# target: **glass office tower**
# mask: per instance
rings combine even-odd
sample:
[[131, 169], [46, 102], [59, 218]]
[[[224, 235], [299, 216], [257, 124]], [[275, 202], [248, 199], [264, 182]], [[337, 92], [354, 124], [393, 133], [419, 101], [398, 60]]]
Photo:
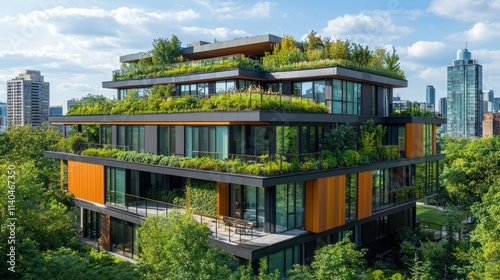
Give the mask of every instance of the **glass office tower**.
[[466, 49], [462, 49], [457, 52], [457, 59], [453, 61], [453, 66], [448, 66], [447, 73], [447, 104], [448, 108], [447, 113], [448, 121], [447, 126], [448, 134], [452, 137], [457, 137], [474, 138], [482, 136], [483, 103], [482, 80], [482, 66], [477, 63], [477, 61], [471, 58], [471, 53]]

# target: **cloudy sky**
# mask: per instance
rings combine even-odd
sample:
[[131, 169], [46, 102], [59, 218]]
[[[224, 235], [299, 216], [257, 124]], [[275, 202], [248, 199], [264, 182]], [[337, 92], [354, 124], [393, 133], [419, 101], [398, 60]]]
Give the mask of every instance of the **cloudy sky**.
[[456, 51], [467, 46], [473, 58], [483, 65], [483, 89], [494, 89], [500, 97], [500, 29], [500, 0], [399, 0], [377, 1], [369, 0], [301, 1], [279, 0], [270, 2], [249, 0], [194, 0], [172, 1], [148, 0], [141, 1], [65, 0], [24, 0], [11, 1], [0, 10], [0, 101], [6, 102], [6, 81], [15, 77], [26, 69], [40, 70], [51, 86], [51, 105], [62, 105], [69, 99], [91, 93], [114, 97], [115, 91], [101, 88], [102, 82], [112, 80], [112, 70], [120, 68], [119, 56], [151, 49], [153, 40], [157, 38], [170, 38], [173, 33], [181, 40], [184, 46], [196, 40], [219, 41], [260, 34], [291, 35], [300, 41], [312, 30], [324, 37], [335, 39], [348, 39], [372, 47], [395, 47], [410, 85], [394, 92], [403, 99], [425, 101], [425, 85], [433, 85], [436, 89], [437, 98], [446, 96], [446, 68], [456, 56]]

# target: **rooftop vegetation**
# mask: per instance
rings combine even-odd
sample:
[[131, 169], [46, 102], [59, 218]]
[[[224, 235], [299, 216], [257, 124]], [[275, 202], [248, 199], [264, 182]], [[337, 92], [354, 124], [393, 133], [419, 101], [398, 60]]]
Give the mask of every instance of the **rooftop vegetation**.
[[[329, 131], [321, 143], [321, 152], [310, 154], [285, 154], [255, 156], [239, 155], [225, 155], [224, 160], [218, 159], [216, 154], [195, 158], [159, 155], [114, 149], [110, 147], [85, 149], [80, 153], [83, 155], [97, 157], [112, 158], [124, 161], [181, 168], [186, 168], [253, 175], [270, 176], [288, 173], [321, 170], [360, 165], [383, 161], [399, 159], [400, 153], [397, 146], [382, 146], [382, 139], [386, 130], [380, 125], [376, 125], [370, 120], [361, 126], [359, 135], [350, 125], [341, 125]], [[64, 151], [75, 152], [75, 143], [81, 143], [81, 135], [75, 140], [65, 139], [61, 141], [60, 148], [70, 147]]]
[[113, 72], [113, 81], [160, 77], [226, 70], [239, 68], [268, 71], [284, 71], [337, 66], [403, 80], [405, 79], [404, 72], [400, 69], [399, 58], [394, 48], [389, 52], [384, 48], [378, 47], [372, 50], [365, 46], [349, 41], [336, 40], [332, 41], [329, 37], [322, 38], [312, 30], [300, 49], [292, 36], [284, 36], [281, 44], [276, 44], [273, 51], [265, 54], [261, 61], [252, 60], [240, 55], [193, 61], [186, 61], [181, 55], [181, 43], [174, 34], [171, 40], [161, 38], [154, 40], [151, 55], [133, 63], [123, 63], [121, 69]]
[[235, 90], [233, 92], [214, 95], [171, 97], [173, 96], [159, 96], [153, 92], [145, 99], [129, 94], [124, 100], [108, 100], [91, 105], [78, 105], [68, 110], [68, 115], [121, 115], [171, 113], [200, 112], [227, 111], [252, 110], [271, 110], [291, 112], [328, 113], [329, 109], [326, 105], [317, 103], [310, 99], [299, 97], [287, 96], [271, 92], [264, 92], [260, 87], [250, 87], [240, 91]]

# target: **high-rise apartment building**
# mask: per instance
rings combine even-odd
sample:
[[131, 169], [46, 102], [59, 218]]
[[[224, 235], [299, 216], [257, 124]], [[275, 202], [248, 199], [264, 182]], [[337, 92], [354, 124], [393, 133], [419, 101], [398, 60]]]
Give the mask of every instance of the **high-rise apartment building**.
[[0, 102], [0, 132], [1, 132], [5, 131], [7, 124], [7, 104], [4, 102]]
[[431, 85], [427, 85], [426, 88], [426, 103], [431, 104], [435, 107], [435, 88]]
[[[296, 264], [309, 263], [314, 257], [314, 251], [324, 245], [337, 242], [350, 231], [352, 240], [360, 247], [367, 248], [369, 257], [380, 256], [395, 246], [395, 232], [399, 227], [416, 227], [416, 200], [436, 194], [438, 185], [439, 163], [445, 157], [437, 150], [436, 129], [446, 121], [436, 117], [389, 117], [393, 111], [393, 89], [407, 87], [406, 80], [333, 65], [316, 69], [303, 68], [290, 71], [260, 70], [261, 58], [282, 40], [278, 36], [263, 35], [189, 47], [182, 50], [185, 63], [166, 65], [163, 69], [187, 68], [185, 72], [144, 73], [134, 70], [141, 56], [128, 55], [119, 59], [133, 67], [115, 71], [112, 81], [103, 82], [103, 87], [116, 90], [120, 105], [129, 92], [149, 92], [155, 84], [173, 85], [175, 95], [163, 101], [161, 110], [150, 113], [131, 110], [128, 114], [99, 111], [99, 115], [76, 114], [49, 118], [52, 124], [73, 125], [81, 130], [82, 126], [97, 124], [100, 130], [99, 146], [129, 149], [141, 157], [153, 156], [161, 161], [144, 163], [105, 158], [95, 154], [46, 151], [45, 156], [62, 160], [67, 169], [68, 191], [74, 195], [73, 201], [79, 209], [83, 237], [95, 240], [102, 239], [102, 248], [133, 258], [139, 254], [137, 229], [148, 215], [163, 215], [177, 207], [167, 203], [166, 199], [151, 195], [156, 192], [176, 194], [183, 197], [198, 221], [206, 223], [211, 230], [210, 243], [234, 255], [243, 262], [250, 261], [257, 266], [261, 258], [268, 262], [270, 271], [279, 270], [282, 277]], [[359, 130], [369, 118], [388, 130], [380, 149], [391, 152], [392, 156], [349, 167], [344, 159], [328, 163], [322, 159], [320, 143], [331, 129], [336, 129], [347, 123]], [[178, 111], [168, 104], [207, 104], [212, 101], [218, 104], [209, 110]], [[298, 110], [278, 109], [293, 100], [325, 108], [319, 113], [304, 108]], [[253, 105], [248, 110], [235, 105], [228, 111], [221, 102], [234, 98]], [[273, 94], [240, 92], [251, 88], [273, 89]], [[180, 161], [207, 162], [197, 166], [176, 164]], [[239, 168], [226, 168], [236, 161]], [[212, 163], [220, 163], [220, 168], [212, 169]], [[233, 64], [228, 68], [221, 68], [229, 61]]]
[[49, 102], [50, 94], [49, 83], [44, 81], [44, 77], [40, 73], [40, 71], [32, 70], [27, 70], [23, 73], [20, 73], [19, 76], [14, 79], [7, 81], [7, 96], [8, 126], [22, 126], [27, 124], [31, 124], [34, 126], [40, 126], [43, 122], [48, 121], [49, 111]]
[[462, 49], [457, 52], [457, 59], [453, 61], [453, 65], [447, 67], [447, 104], [448, 108], [447, 113], [447, 126], [448, 134], [452, 137], [459, 137], [472, 138], [481, 137], [482, 133], [482, 123], [484, 111], [482, 84], [482, 66], [475, 60], [471, 58], [471, 53], [466, 49]]

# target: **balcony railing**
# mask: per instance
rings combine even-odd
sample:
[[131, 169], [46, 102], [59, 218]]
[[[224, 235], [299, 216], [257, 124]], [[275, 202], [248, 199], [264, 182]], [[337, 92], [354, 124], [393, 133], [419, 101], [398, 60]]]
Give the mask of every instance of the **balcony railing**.
[[372, 197], [372, 211], [375, 212], [381, 211], [385, 209], [394, 207], [399, 205], [418, 200], [430, 195], [435, 194], [426, 192], [423, 186], [419, 185], [417, 186], [405, 187], [389, 191], [385, 193], [374, 195]]
[[[214, 217], [199, 213], [195, 213], [191, 212], [192, 216], [200, 223], [206, 224], [211, 231], [212, 237], [231, 242], [247, 242], [253, 239], [268, 235], [260, 230], [255, 229], [255, 223], [250, 221], [223, 216]], [[119, 196], [121, 201], [120, 203], [106, 203], [109, 205], [124, 209], [128, 212], [138, 215], [142, 217], [147, 217], [153, 215], [166, 215], [173, 211], [179, 211], [186, 214], [186, 209], [185, 207], [130, 194], [122, 194], [114, 193], [115, 197]], [[235, 235], [239, 235], [239, 239], [234, 237]]]

